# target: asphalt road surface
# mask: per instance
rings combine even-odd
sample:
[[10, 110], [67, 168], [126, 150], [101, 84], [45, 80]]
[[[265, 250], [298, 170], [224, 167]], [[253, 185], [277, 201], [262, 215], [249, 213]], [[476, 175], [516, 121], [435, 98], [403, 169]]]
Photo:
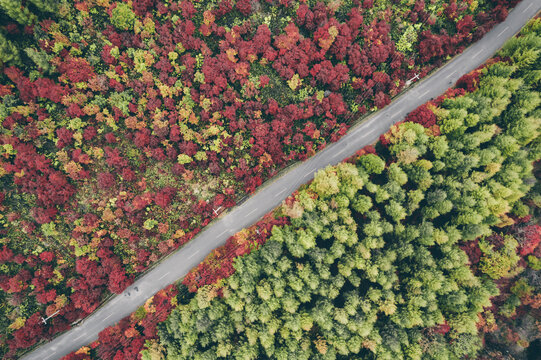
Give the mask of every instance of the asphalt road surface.
[[283, 174], [271, 180], [243, 203], [213, 223], [183, 247], [171, 255], [125, 290], [123, 294], [117, 295], [98, 310], [72, 329], [51, 341], [37, 348], [21, 359], [50, 360], [57, 359], [96, 340], [100, 331], [114, 324], [137, 309], [151, 296], [161, 289], [181, 278], [191, 269], [203, 260], [209, 252], [225, 243], [228, 237], [251, 225], [279, 204], [302, 184], [310, 180], [316, 171], [329, 165], [333, 165], [350, 156], [363, 147], [376, 141], [379, 136], [387, 131], [391, 125], [401, 120], [410, 112], [427, 101], [440, 95], [463, 75], [476, 68], [489, 58], [532, 17], [541, 9], [541, 0], [523, 0], [509, 15], [505, 21], [494, 28], [480, 40], [439, 70], [396, 99], [388, 106], [349, 130], [347, 134], [339, 141], [329, 146], [306, 161], [296, 165]]

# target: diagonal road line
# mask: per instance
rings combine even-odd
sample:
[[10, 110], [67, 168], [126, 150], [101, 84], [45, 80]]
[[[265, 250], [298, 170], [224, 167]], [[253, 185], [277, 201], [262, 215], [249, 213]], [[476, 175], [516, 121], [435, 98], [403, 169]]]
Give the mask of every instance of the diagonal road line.
[[481, 48], [483, 49], [481, 49], [474, 54], [473, 57], [477, 57], [480, 56], [484, 51], [485, 53], [485, 49]]
[[158, 279], [158, 280], [162, 280], [164, 278], [169, 275], [170, 272], [168, 272], [164, 274], [159, 278]]
[[255, 208], [245, 214], [244, 215], [245, 218], [250, 216], [250, 215], [254, 213], [259, 209]]
[[219, 237], [220, 237], [227, 232], [228, 232], [228, 229], [225, 229], [225, 230], [221, 232], [221, 233], [216, 236]]
[[456, 71], [451, 72], [453, 73], [448, 74], [445, 78], [446, 79], [450, 78], [451, 77], [455, 74], [456, 74]]
[[508, 29], [509, 28], [508, 26], [504, 28], [497, 36], [498, 37], [499, 37], [505, 33]]
[[421, 95], [420, 93], [419, 97], [424, 97], [424, 95], [426, 95], [429, 91], [430, 93], [430, 89], [425, 90]]
[[347, 148], [345, 144], [340, 150], [335, 153], [332, 157], [335, 158], [341, 155], [341, 154], [347, 150]]
[[283, 189], [273, 195], [275, 196], [273, 197], [277, 197], [284, 193], [286, 190], [287, 192], [287, 188], [285, 188]]

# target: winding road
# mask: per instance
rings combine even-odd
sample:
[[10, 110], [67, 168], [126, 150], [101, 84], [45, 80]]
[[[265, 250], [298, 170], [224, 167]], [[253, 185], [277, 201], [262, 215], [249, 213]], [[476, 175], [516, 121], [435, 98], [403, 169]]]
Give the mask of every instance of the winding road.
[[260, 187], [257, 192], [240, 205], [214, 221], [186, 245], [169, 256], [125, 290], [123, 294], [117, 295], [75, 327], [22, 357], [22, 359], [49, 360], [57, 359], [97, 339], [99, 331], [114, 324], [137, 309], [151, 296], [163, 288], [181, 278], [192, 268], [202, 261], [210, 251], [226, 242], [227, 238], [244, 228], [251, 225], [279, 204], [302, 184], [307, 182], [317, 170], [333, 165], [352, 155], [358, 150], [373, 142], [393, 124], [401, 120], [410, 112], [427, 101], [440, 95], [461, 76], [476, 68], [493, 55], [506, 41], [520, 30], [541, 8], [541, 0], [523, 0], [510, 13], [506, 20], [495, 27], [480, 40], [440, 69], [405, 92], [388, 106], [350, 129], [346, 135], [306, 161], [297, 164]]

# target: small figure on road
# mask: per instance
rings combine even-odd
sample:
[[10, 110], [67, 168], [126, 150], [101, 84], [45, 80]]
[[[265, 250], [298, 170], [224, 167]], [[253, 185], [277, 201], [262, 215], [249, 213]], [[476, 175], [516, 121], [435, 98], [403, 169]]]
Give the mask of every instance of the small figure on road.
[[134, 289], [137, 293], [138, 290], [138, 287], [134, 287]]

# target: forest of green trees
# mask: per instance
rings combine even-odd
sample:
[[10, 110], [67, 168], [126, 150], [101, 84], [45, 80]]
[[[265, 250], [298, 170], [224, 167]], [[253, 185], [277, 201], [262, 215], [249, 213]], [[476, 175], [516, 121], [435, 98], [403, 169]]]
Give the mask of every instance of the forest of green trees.
[[514, 258], [517, 242], [509, 237], [501, 250], [495, 251], [487, 241], [479, 243], [489, 255], [483, 256], [479, 274], [473, 272], [467, 255], [459, 245], [487, 236], [509, 222], [511, 216], [524, 216], [528, 210], [520, 200], [531, 189], [533, 162], [541, 159], [541, 142], [538, 135], [540, 121], [541, 49], [541, 22], [538, 18], [524, 29], [521, 36], [509, 41], [499, 54], [501, 60], [483, 68], [476, 90], [459, 97], [446, 99], [434, 110], [440, 133], [416, 123], [407, 122], [394, 127], [376, 147], [378, 153], [359, 156], [355, 163], [346, 162], [319, 172], [312, 183], [298, 192], [295, 202], [284, 207], [292, 225], [274, 227], [271, 238], [257, 250], [235, 260], [236, 273], [224, 280], [221, 297], [212, 287], [202, 287], [187, 304], [180, 304], [160, 328], [160, 341], [167, 353], [167, 359], [414, 359], [455, 359], [474, 358], [482, 345], [477, 326], [480, 314], [498, 292], [495, 280], [509, 275], [518, 260]]

